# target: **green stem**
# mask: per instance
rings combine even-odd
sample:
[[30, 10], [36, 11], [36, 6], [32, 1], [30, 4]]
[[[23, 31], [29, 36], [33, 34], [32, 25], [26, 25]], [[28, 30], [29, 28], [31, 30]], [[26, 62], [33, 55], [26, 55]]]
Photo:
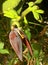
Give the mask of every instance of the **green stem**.
[[38, 26], [45, 27], [42, 25], [37, 23], [29, 22], [29, 24], [33, 24]]
[[27, 9], [22, 12], [21, 17], [23, 17], [27, 15], [31, 10], [29, 6]]
[[[16, 19], [16, 22], [18, 22], [18, 26], [17, 24], [18, 28], [20, 27], [20, 23], [19, 23], [24, 17], [25, 16], [31, 11], [31, 8], [29, 7], [23, 11], [20, 17]], [[14, 25], [15, 25], [15, 24], [14, 23]]]
[[17, 23], [18, 22], [22, 19], [25, 17], [23, 16], [26, 16], [31, 10], [29, 6], [27, 9], [23, 11], [20, 17], [21, 18], [16, 19]]

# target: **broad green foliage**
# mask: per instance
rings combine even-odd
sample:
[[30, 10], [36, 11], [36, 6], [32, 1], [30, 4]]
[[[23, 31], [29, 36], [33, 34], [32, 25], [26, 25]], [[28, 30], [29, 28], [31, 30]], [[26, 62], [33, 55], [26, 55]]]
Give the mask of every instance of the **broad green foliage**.
[[18, 5], [21, 0], [6, 0], [3, 4], [3, 12], [7, 10], [10, 10], [16, 7], [17, 5], [18, 7]]
[[4, 11], [4, 16], [14, 19], [18, 18], [20, 16], [18, 16], [16, 11], [13, 9], [12, 10], [8, 10]]
[[[3, 3], [3, 13], [4, 13], [4, 16], [8, 17], [13, 19], [18, 19], [16, 21], [19, 21], [20, 20], [20, 18], [22, 19], [22, 16], [24, 18], [25, 21], [24, 21], [27, 24], [27, 21], [26, 20], [25, 17], [28, 13], [32, 11], [33, 15], [35, 19], [40, 22], [42, 22], [42, 18], [40, 14], [43, 14], [44, 13], [44, 11], [40, 9], [39, 9], [39, 7], [35, 4], [35, 2], [30, 2], [28, 3], [29, 7], [25, 11], [23, 11], [22, 15], [20, 16], [20, 18], [18, 18], [19, 17], [19, 15], [17, 14], [17, 12], [19, 13], [20, 12], [20, 9], [18, 9], [18, 11], [16, 11], [13, 8], [16, 7], [19, 4], [20, 0], [16, 1], [17, 0], [11, 1], [11, 0], [8, 0]], [[15, 2], [18, 2], [18, 4], [15, 5]], [[7, 3], [8, 3], [8, 5], [6, 6]], [[11, 3], [14, 3], [11, 5]], [[38, 2], [38, 0], [36, 0]], [[20, 8], [22, 8], [21, 6]], [[40, 1], [41, 2], [41, 1]], [[9, 4], [10, 4], [10, 5]], [[11, 6], [10, 5], [11, 5]]]
[[25, 31], [25, 33], [29, 41], [31, 39], [31, 35], [30, 30], [28, 27]]
[[4, 43], [2, 42], [0, 42], [0, 53], [3, 54], [9, 54], [9, 53], [7, 49], [3, 49], [4, 47]]
[[35, 3], [39, 4], [44, 0], [36, 0]]
[[12, 0], [14, 1], [10, 0], [8, 0], [4, 2], [2, 8], [4, 15], [5, 16], [10, 18], [14, 18], [14, 19], [18, 17], [17, 13], [14, 9], [17, 5], [18, 7], [18, 5], [20, 1], [21, 0]]
[[3, 54], [9, 54], [8, 50], [6, 49], [0, 49], [0, 53]]

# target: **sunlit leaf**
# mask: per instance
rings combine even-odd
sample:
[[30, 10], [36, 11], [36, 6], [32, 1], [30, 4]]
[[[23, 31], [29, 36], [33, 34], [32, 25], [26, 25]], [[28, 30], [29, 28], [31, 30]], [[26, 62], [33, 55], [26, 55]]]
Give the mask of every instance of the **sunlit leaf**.
[[36, 5], [35, 5], [32, 7], [32, 11], [37, 10], [39, 7]]
[[35, 11], [38, 13], [39, 13], [43, 14], [44, 12], [44, 11], [40, 9]]
[[33, 15], [36, 20], [39, 20], [39, 14], [37, 12], [33, 12]]
[[18, 17], [17, 12], [13, 9], [11, 10], [4, 11], [4, 16], [11, 18], [17, 19], [16, 18]]
[[42, 16], [39, 14], [39, 20], [37, 20], [41, 23], [43, 20]]
[[9, 51], [6, 49], [0, 49], [0, 53], [3, 54], [9, 54]]
[[0, 49], [3, 49], [4, 45], [4, 43], [2, 42], [0, 42]]
[[36, 20], [41, 23], [43, 20], [42, 16], [38, 13], [37, 12], [33, 12], [33, 15]]
[[35, 3], [39, 4], [44, 0], [36, 0]]
[[17, 5], [18, 7], [18, 5], [21, 0], [8, 0], [4, 2], [3, 5], [3, 12], [7, 10], [9, 10], [15, 8]]
[[34, 2], [30, 2], [28, 3], [29, 7], [30, 7], [34, 5]]

